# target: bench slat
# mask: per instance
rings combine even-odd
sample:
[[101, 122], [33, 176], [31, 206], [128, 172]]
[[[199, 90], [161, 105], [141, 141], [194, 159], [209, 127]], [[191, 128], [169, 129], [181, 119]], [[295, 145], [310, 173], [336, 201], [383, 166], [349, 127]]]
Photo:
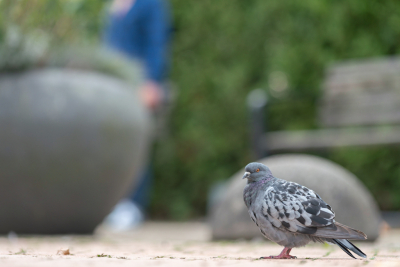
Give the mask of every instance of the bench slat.
[[363, 126], [389, 123], [400, 124], [400, 57], [394, 57], [392, 58], [383, 58], [353, 61], [335, 65], [328, 69], [326, 80], [323, 87], [323, 96], [320, 103], [319, 114], [319, 120], [323, 126], [328, 127], [336, 126], [365, 125]]
[[297, 151], [311, 149], [322, 149], [335, 147], [364, 146], [388, 144], [396, 144], [400, 143], [400, 126], [389, 126], [387, 127], [367, 127], [347, 129], [328, 129], [312, 130], [290, 131], [279, 131], [266, 133], [264, 139], [264, 144], [261, 144], [269, 151]]

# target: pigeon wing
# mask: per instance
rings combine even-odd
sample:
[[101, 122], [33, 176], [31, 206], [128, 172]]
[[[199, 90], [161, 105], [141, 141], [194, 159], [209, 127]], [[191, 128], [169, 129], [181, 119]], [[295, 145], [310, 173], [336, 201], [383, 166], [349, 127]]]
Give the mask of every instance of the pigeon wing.
[[295, 183], [282, 180], [276, 184], [267, 188], [265, 192], [262, 212], [266, 219], [275, 227], [291, 232], [305, 234], [316, 234], [319, 228], [323, 228], [327, 230], [336, 230], [335, 219], [335, 214], [329, 205], [322, 200], [318, 194], [304, 186]]

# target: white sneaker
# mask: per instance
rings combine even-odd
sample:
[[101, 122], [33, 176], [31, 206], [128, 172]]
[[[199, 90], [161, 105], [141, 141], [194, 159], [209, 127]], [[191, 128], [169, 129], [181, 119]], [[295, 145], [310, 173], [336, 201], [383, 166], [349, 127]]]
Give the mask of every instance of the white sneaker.
[[123, 231], [127, 231], [138, 227], [139, 225], [143, 223], [144, 219], [144, 215], [140, 208], [132, 201], [127, 199], [123, 199], [117, 204], [109, 215], [105, 218], [104, 223], [114, 231], [119, 232]]

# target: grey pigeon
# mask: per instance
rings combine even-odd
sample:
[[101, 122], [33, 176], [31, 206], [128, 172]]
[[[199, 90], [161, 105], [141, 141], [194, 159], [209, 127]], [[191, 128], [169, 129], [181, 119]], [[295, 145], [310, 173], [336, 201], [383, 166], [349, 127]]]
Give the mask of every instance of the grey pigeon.
[[245, 168], [245, 172], [243, 179], [247, 178], [247, 184], [244, 189], [244, 200], [251, 218], [260, 229], [264, 237], [285, 247], [283, 251], [277, 256], [262, 257], [262, 259], [292, 259], [297, 257], [290, 255], [291, 248], [304, 246], [311, 241], [324, 243], [325, 242], [336, 244], [346, 253], [351, 257], [355, 258], [349, 250], [366, 259], [366, 254], [346, 239], [364, 240], [368, 237], [362, 232], [351, 228], [345, 225], [335, 222], [335, 214], [331, 207], [314, 191], [296, 183], [287, 181], [274, 177], [268, 167], [260, 163], [254, 162], [249, 164]]

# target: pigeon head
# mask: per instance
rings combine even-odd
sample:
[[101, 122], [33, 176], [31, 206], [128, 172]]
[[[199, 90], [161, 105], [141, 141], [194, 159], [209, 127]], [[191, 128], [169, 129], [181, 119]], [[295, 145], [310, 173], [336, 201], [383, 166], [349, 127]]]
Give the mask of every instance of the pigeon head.
[[263, 164], [256, 162], [252, 162], [254, 163], [249, 163], [245, 168], [245, 172], [243, 176], [243, 179], [247, 178], [249, 182], [258, 181], [263, 179], [272, 178], [273, 176], [269, 168]]

